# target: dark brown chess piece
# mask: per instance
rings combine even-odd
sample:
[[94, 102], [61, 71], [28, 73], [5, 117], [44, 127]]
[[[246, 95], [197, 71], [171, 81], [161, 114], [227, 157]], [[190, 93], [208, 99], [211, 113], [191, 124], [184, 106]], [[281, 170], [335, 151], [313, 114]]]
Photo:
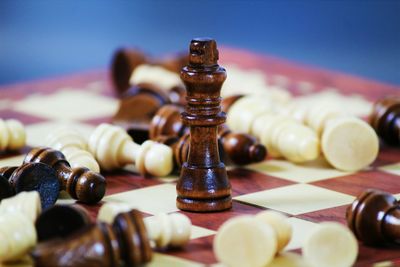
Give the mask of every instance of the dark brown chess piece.
[[9, 183], [7, 178], [2, 175], [0, 175], [0, 201], [3, 199], [10, 197], [14, 195], [15, 195], [15, 193], [13, 189]]
[[183, 68], [181, 72], [181, 78], [185, 85], [187, 92], [187, 105], [182, 115], [183, 122], [190, 127], [190, 146], [188, 160], [183, 165], [181, 171], [180, 178], [177, 184], [177, 206], [179, 209], [199, 212], [218, 211], [228, 209], [232, 207], [231, 190], [225, 166], [220, 160], [218, 151], [217, 138], [217, 126], [225, 122], [225, 113], [221, 112], [220, 101], [221, 101], [220, 94], [221, 87], [226, 78], [226, 70], [217, 64], [218, 56], [218, 51], [214, 40], [206, 38], [199, 38], [191, 41], [190, 48], [189, 65]]
[[91, 223], [91, 221], [88, 212], [83, 208], [77, 205], [56, 205], [52, 207], [43, 211], [38, 217], [35, 222], [35, 226], [39, 242], [40, 242], [56, 238], [65, 238], [75, 232], [83, 228]]
[[226, 97], [222, 99], [221, 104], [222, 109], [224, 112], [228, 112], [228, 111], [233, 104], [238, 100], [244, 96], [245, 95], [237, 94], [239, 95], [234, 95]]
[[372, 112], [370, 116], [370, 123], [377, 133], [387, 144], [396, 146], [400, 146], [400, 97], [393, 96], [389, 96], [379, 100], [374, 104]]
[[116, 51], [113, 56], [111, 66], [111, 76], [113, 83], [115, 89], [119, 96], [121, 95], [130, 88], [130, 78], [133, 72], [136, 67], [142, 64], [146, 64], [157, 65], [163, 67], [168, 70], [174, 72], [179, 73], [182, 67], [186, 65], [188, 61], [187, 55], [178, 54], [164, 59], [158, 60], [147, 57], [144, 53], [140, 51], [135, 49], [124, 48]]
[[103, 222], [99, 222], [87, 226], [67, 237], [62, 239], [59, 238], [39, 243], [31, 254], [36, 266], [47, 267], [114, 267], [121, 266], [121, 262], [128, 266], [139, 266], [151, 260], [152, 252], [146, 230], [140, 212], [136, 210], [118, 214], [111, 226]]
[[18, 167], [6, 167], [0, 168], [0, 174], [6, 178], [14, 194], [24, 191], [36, 191], [39, 193], [41, 202], [42, 209], [46, 209], [54, 205], [58, 198], [60, 188], [60, 184], [56, 174], [54, 170], [46, 164], [38, 163], [26, 163]]
[[378, 246], [392, 244], [400, 245], [400, 205], [394, 196], [388, 193], [377, 190], [367, 190], [358, 196], [356, 200], [348, 208], [346, 214], [347, 222], [349, 227], [354, 233], [358, 239], [367, 245]]
[[24, 163], [35, 162], [39, 162], [44, 163], [52, 167], [56, 173], [62, 189], [67, 191], [71, 197], [87, 204], [91, 204], [99, 202], [105, 194], [106, 184], [105, 178], [101, 174], [91, 171], [84, 167], [71, 168], [70, 165], [63, 154], [59, 151], [48, 148], [35, 148], [28, 153], [24, 159]]
[[[230, 164], [243, 165], [251, 163], [259, 162], [265, 159], [266, 155], [266, 147], [257, 142], [256, 138], [248, 134], [240, 133], [233, 133], [224, 123], [218, 127], [218, 140], [221, 144], [223, 149], [220, 154], [223, 158], [223, 162], [226, 164]], [[149, 131], [149, 139], [160, 141], [159, 136], [181, 136], [188, 132], [188, 126], [184, 125], [180, 117], [180, 114], [183, 110], [183, 108], [175, 105], [166, 105], [161, 107], [154, 116], [150, 124]], [[182, 157], [180, 152], [178, 157]], [[180, 164], [178, 159], [178, 161], [178, 167]], [[175, 147], [172, 149], [176, 150]]]

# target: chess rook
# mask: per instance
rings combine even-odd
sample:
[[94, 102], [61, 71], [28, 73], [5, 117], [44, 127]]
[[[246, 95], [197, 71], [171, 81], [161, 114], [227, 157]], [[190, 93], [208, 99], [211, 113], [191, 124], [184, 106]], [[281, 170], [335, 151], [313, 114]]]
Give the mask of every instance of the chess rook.
[[62, 152], [70, 164], [72, 168], [79, 167], [85, 167], [95, 172], [100, 172], [100, 168], [98, 164], [94, 158], [92, 154], [87, 151], [87, 142], [85, 138], [78, 132], [72, 129], [68, 128], [62, 128], [56, 130], [48, 135], [46, 145], [54, 149]]
[[231, 208], [232, 204], [231, 195], [231, 189], [225, 166], [220, 160], [218, 151], [217, 138], [217, 126], [221, 124], [225, 121], [225, 113], [221, 112], [220, 101], [221, 101], [220, 94], [221, 87], [226, 78], [226, 70], [217, 64], [218, 56], [218, 51], [214, 40], [205, 38], [199, 39], [192, 40], [190, 46], [189, 65], [183, 68], [181, 72], [181, 78], [186, 87], [187, 93], [187, 105], [185, 110], [182, 114], [182, 119], [190, 128], [190, 147], [188, 159], [183, 165], [181, 171], [180, 178], [177, 184], [177, 208], [184, 210], [202, 212], [223, 210]]
[[370, 189], [360, 194], [352, 204], [348, 208], [346, 214], [347, 222], [349, 227], [360, 241], [367, 245], [374, 246], [380, 246], [400, 244], [400, 205], [394, 196], [388, 193], [377, 190]]
[[17, 194], [24, 191], [36, 191], [40, 194], [40, 199], [42, 210], [51, 207], [57, 201], [60, 189], [60, 184], [56, 173], [53, 168], [45, 164], [41, 163], [25, 163], [19, 167], [6, 167], [0, 168], [0, 174], [5, 177], [8, 181], [13, 191]]
[[103, 170], [111, 170], [120, 168], [130, 163], [134, 163], [139, 172], [143, 174], [147, 173], [156, 176], [166, 176], [173, 170], [173, 160], [172, 151], [168, 146], [148, 140], [141, 145], [136, 144], [132, 139], [122, 128], [108, 124], [103, 123], [96, 128], [89, 138], [89, 150], [95, 157]]
[[93, 204], [99, 202], [105, 194], [106, 184], [105, 178], [101, 174], [91, 171], [84, 167], [71, 168], [65, 157], [60, 151], [49, 148], [35, 148], [28, 153], [24, 159], [24, 163], [40, 162], [48, 165], [54, 169], [56, 173], [62, 189], [67, 191], [71, 197], [87, 204]]
[[[150, 261], [152, 257], [152, 252], [143, 221], [139, 211], [133, 210], [129, 212], [119, 214], [114, 220], [112, 226], [103, 222], [98, 222], [95, 224], [89, 225], [63, 239], [58, 239], [42, 242], [38, 244], [31, 254], [35, 262], [35, 266], [48, 267], [65, 267], [69, 266], [80, 267], [108, 267], [121, 266], [121, 262], [126, 266], [141, 266], [145, 263]], [[68, 254], [72, 256], [66, 261], [64, 256]]]
[[0, 151], [9, 150], [17, 150], [21, 148], [25, 145], [26, 140], [26, 136], [25, 129], [23, 125], [20, 121], [14, 119], [10, 119], [6, 120], [0, 119]]
[[371, 126], [375, 129], [376, 133], [389, 145], [398, 146], [400, 145], [400, 97], [393, 96], [389, 96], [379, 100], [374, 104], [372, 113], [370, 115], [370, 122]]
[[41, 242], [57, 238], [66, 238], [66, 237], [90, 224], [91, 222], [88, 212], [83, 208], [77, 205], [56, 205], [42, 212], [38, 217], [35, 222], [35, 226], [39, 242]]

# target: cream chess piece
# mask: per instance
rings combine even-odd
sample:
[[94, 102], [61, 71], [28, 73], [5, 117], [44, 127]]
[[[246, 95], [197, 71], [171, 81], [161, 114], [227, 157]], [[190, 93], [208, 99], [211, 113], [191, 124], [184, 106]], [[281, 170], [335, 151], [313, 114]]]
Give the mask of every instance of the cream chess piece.
[[0, 151], [9, 150], [17, 150], [21, 148], [25, 145], [26, 141], [26, 134], [25, 129], [23, 125], [20, 121], [12, 119], [5, 120], [1, 119], [0, 119]]
[[41, 205], [39, 193], [36, 191], [23, 191], [12, 197], [4, 199], [0, 202], [0, 215], [3, 214], [17, 211], [25, 215], [33, 223], [41, 212]]
[[165, 145], [149, 140], [140, 145], [136, 144], [132, 139], [122, 128], [104, 123], [96, 128], [90, 136], [88, 146], [89, 150], [96, 158], [102, 169], [109, 170], [120, 168], [130, 163], [134, 163], [140, 173], [148, 173], [155, 176], [166, 176], [173, 170], [173, 156], [172, 149]]
[[130, 80], [130, 84], [134, 84], [147, 83], [156, 85], [160, 89], [167, 91], [175, 87], [183, 87], [183, 85], [179, 75], [178, 74], [168, 70], [164, 67], [153, 65], [143, 64], [136, 67], [132, 73]]
[[65, 156], [72, 168], [79, 167], [85, 167], [95, 172], [100, 172], [100, 168], [99, 165], [95, 159], [92, 154], [87, 151], [87, 141], [78, 131], [68, 128], [60, 128], [51, 133], [47, 136], [47, 140], [46, 145], [54, 149], [61, 151]]

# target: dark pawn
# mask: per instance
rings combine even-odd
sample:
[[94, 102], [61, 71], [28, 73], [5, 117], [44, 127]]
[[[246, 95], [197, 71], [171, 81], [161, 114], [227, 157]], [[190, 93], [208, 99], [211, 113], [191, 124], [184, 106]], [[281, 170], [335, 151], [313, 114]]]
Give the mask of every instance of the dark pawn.
[[[223, 151], [219, 151], [222, 161], [226, 164], [230, 164], [243, 165], [262, 161], [265, 159], [267, 152], [265, 146], [257, 142], [256, 138], [248, 134], [240, 133], [233, 133], [224, 123], [218, 127], [218, 140], [222, 147]], [[182, 136], [189, 132], [189, 128], [182, 123], [180, 114], [183, 110], [183, 108], [175, 105], [165, 105], [159, 109], [151, 121], [149, 129], [149, 135], [150, 139], [160, 141], [159, 136]], [[180, 165], [180, 160], [181, 156], [178, 156], [178, 168]], [[189, 139], [185, 139], [181, 143], [186, 141], [189, 142]], [[182, 155], [179, 151], [178, 155]]]
[[22, 191], [36, 191], [39, 193], [41, 202], [42, 209], [46, 209], [54, 205], [55, 202], [57, 201], [60, 189], [60, 184], [56, 174], [54, 170], [49, 166], [45, 164], [39, 163], [26, 163], [18, 167], [6, 167], [0, 168], [0, 174], [7, 179], [10, 186], [15, 194], [16, 194]]
[[390, 96], [381, 99], [375, 102], [372, 113], [370, 115], [370, 123], [377, 133], [387, 144], [395, 146], [400, 146], [400, 97]]
[[6, 178], [2, 175], [0, 175], [0, 201], [3, 199], [10, 197], [14, 195], [15, 195], [15, 193], [13, 189], [9, 183], [7, 178]]
[[394, 196], [388, 193], [376, 190], [367, 190], [358, 196], [356, 200], [348, 208], [346, 214], [347, 222], [349, 227], [360, 241], [367, 245], [374, 246], [378, 246], [394, 244], [400, 245], [400, 205]]
[[90, 224], [91, 221], [88, 213], [85, 209], [80, 207], [76, 205], [55, 205], [41, 213], [36, 220], [35, 225], [39, 242], [40, 242], [56, 238], [66, 238], [66, 237]]
[[177, 184], [177, 206], [179, 209], [198, 212], [205, 212], [225, 210], [232, 208], [231, 189], [225, 166], [220, 160], [217, 142], [217, 126], [225, 122], [226, 115], [221, 110], [220, 103], [221, 99], [220, 94], [221, 87], [226, 78], [226, 70], [218, 65], [218, 52], [215, 40], [204, 38], [199, 38], [191, 41], [189, 57], [189, 65], [184, 67], [181, 72], [181, 78], [185, 85], [187, 92], [187, 104], [185, 110], [182, 114], [182, 119], [184, 124], [190, 126], [190, 146], [188, 160], [183, 165], [181, 171], [180, 178]]
[[[146, 230], [140, 213], [136, 210], [124, 213], [120, 213], [114, 220], [112, 226], [105, 223], [101, 222], [87, 226], [64, 239], [55, 239], [39, 243], [32, 253], [35, 266], [46, 267], [120, 267], [122, 262], [126, 266], [139, 266], [151, 260], [152, 252]], [[66, 259], [66, 254], [71, 256]]]
[[27, 154], [24, 160], [25, 163], [32, 162], [39, 162], [44, 163], [50, 166], [55, 170], [61, 185], [61, 189], [67, 191], [71, 197], [84, 203], [93, 204], [99, 202], [105, 194], [106, 184], [105, 178], [100, 174], [83, 167], [71, 168], [64, 155], [59, 151], [49, 148], [35, 148]]

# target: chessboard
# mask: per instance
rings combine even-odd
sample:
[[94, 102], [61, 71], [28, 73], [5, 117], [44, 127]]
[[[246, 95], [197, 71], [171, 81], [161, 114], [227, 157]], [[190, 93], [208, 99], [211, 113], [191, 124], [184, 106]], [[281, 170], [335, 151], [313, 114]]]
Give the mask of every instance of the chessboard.
[[[346, 224], [345, 211], [357, 195], [370, 187], [394, 194], [396, 198], [400, 199], [400, 149], [381, 145], [379, 156], [371, 166], [361, 171], [354, 173], [335, 170], [322, 158], [303, 164], [297, 164], [279, 159], [268, 158], [260, 163], [237, 167], [231, 165], [227, 170], [232, 187], [233, 207], [228, 211], [209, 213], [195, 213], [179, 211], [176, 206], [176, 189], [177, 175], [159, 178], [141, 176], [131, 165], [118, 171], [104, 173], [107, 181], [106, 195], [101, 202], [93, 206], [77, 203], [88, 210], [94, 221], [100, 206], [107, 202], [123, 202], [140, 210], [145, 217], [152, 216], [161, 212], [169, 213], [178, 212], [183, 213], [191, 219], [193, 225], [191, 239], [188, 245], [182, 249], [157, 251], [152, 262], [147, 266], [219, 266], [213, 251], [213, 239], [219, 228], [228, 219], [245, 214], [255, 214], [268, 208], [286, 214], [293, 228], [293, 238], [280, 256], [280, 261], [272, 266], [289, 266], [290, 259], [301, 253], [302, 240], [322, 221], [333, 221]], [[21, 164], [25, 155], [32, 147], [41, 146], [46, 135], [54, 129], [63, 126], [74, 128], [87, 135], [101, 122], [110, 122], [118, 107], [119, 102], [113, 91], [109, 72], [102, 70], [61, 77], [22, 83], [0, 87], [0, 117], [4, 119], [13, 118], [19, 119], [25, 125], [27, 133], [27, 146], [18, 152], [0, 154], [0, 166], [17, 166]], [[229, 77], [229, 66], [246, 70], [255, 70], [264, 75], [269, 84], [285, 88], [296, 96], [329, 90], [371, 103], [381, 97], [390, 94], [400, 94], [400, 88], [344, 74], [314, 68], [275, 58], [223, 46], [220, 50], [220, 65], [225, 66]], [[356, 266], [400, 266], [400, 253], [398, 248], [372, 248], [359, 243], [359, 253]], [[71, 204], [76, 201], [61, 193], [58, 203]]]

